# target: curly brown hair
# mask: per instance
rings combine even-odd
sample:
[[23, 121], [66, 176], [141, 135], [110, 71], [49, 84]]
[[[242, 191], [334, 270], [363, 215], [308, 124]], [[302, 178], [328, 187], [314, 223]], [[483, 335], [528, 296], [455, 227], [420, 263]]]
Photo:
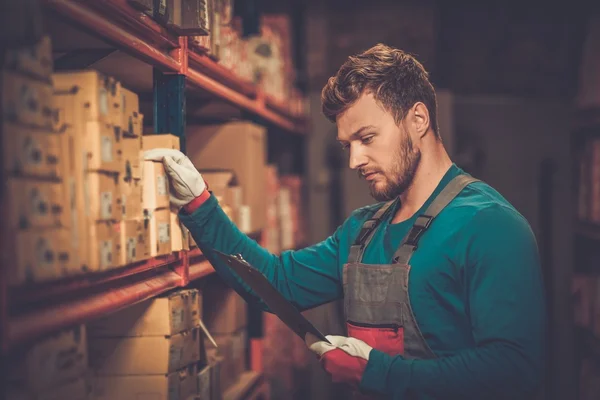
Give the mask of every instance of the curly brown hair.
[[437, 104], [435, 91], [429, 80], [429, 75], [421, 63], [412, 56], [401, 50], [382, 44], [378, 44], [360, 54], [348, 58], [335, 75], [330, 78], [322, 91], [321, 97], [323, 114], [331, 121], [335, 123], [337, 116], [346, 110], [364, 93], [372, 93], [377, 101], [389, 112], [393, 114], [397, 123], [405, 117], [407, 110], [417, 102], [423, 102], [429, 111], [431, 129], [439, 139], [437, 119]]

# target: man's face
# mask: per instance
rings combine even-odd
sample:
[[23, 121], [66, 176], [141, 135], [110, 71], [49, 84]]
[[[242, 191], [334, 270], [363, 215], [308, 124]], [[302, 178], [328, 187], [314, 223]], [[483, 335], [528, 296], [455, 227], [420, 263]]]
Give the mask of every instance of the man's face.
[[386, 201], [394, 199], [408, 189], [412, 183], [422, 155], [414, 144], [404, 123], [397, 125], [393, 115], [385, 110], [377, 103], [372, 94], [368, 93], [363, 95], [349, 108], [337, 118], [338, 140], [344, 148], [349, 150], [349, 167], [357, 171], [360, 177], [366, 180], [369, 184], [371, 195], [378, 201]]

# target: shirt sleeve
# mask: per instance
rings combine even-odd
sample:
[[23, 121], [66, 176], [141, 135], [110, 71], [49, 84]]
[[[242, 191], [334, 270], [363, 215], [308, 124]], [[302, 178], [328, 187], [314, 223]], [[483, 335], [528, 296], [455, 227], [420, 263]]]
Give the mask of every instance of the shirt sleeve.
[[285, 251], [279, 256], [272, 254], [239, 230], [222, 210], [214, 196], [210, 196], [204, 203], [190, 214], [180, 212], [180, 219], [189, 230], [196, 243], [220, 276], [246, 300], [258, 303], [264, 309], [268, 311], [266, 306], [234, 272], [218, 258], [213, 249], [228, 254], [241, 254], [245, 260], [258, 269], [274, 286], [288, 300], [302, 311], [340, 298], [342, 294], [338, 253], [340, 228], [331, 236], [322, 242], [307, 248], [295, 251]]
[[481, 210], [472, 220], [470, 232], [474, 232], [468, 241], [465, 256], [467, 304], [475, 346], [458, 352], [450, 356], [426, 360], [409, 360], [399, 356], [393, 357], [376, 350], [372, 351], [361, 382], [363, 389], [385, 394], [393, 398], [403, 398], [410, 393], [436, 398], [469, 398], [520, 399], [532, 395], [539, 386], [543, 374], [545, 310], [543, 287], [536, 241], [527, 222], [516, 212], [498, 208]]

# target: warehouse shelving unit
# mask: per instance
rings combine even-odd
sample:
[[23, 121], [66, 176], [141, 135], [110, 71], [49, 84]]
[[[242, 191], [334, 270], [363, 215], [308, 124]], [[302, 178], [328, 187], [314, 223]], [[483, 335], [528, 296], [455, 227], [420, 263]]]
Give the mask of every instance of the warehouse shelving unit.
[[[188, 44], [188, 38], [174, 35], [145, 14], [132, 8], [125, 0], [80, 1], [72, 0], [41, 0], [45, 11], [57, 17], [64, 23], [110, 44], [136, 61], [152, 68], [154, 132], [170, 132], [180, 137], [183, 152], [185, 148], [186, 99], [208, 98], [224, 102], [260, 121], [292, 134], [304, 134], [306, 129], [304, 118], [289, 111], [286, 105], [277, 103], [253, 84], [241, 79], [209, 57]], [[113, 312], [178, 287], [186, 286], [189, 282], [211, 274], [215, 271], [197, 248], [152, 259], [106, 272], [64, 279], [60, 281], [9, 288], [5, 279], [0, 279], [0, 309], [1, 349], [5, 352], [56, 330], [93, 319], [109, 312]], [[259, 232], [250, 236], [257, 241], [260, 236]], [[127, 80], [119, 78], [126, 86]]]

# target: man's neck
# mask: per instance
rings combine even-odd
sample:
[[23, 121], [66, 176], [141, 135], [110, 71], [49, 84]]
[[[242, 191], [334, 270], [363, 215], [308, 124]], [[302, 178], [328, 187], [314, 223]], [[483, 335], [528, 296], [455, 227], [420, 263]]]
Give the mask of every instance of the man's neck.
[[401, 206], [394, 217], [391, 223], [398, 223], [411, 218], [424, 204], [434, 191], [452, 164], [452, 162], [444, 148], [441, 142], [437, 142], [433, 151], [422, 152], [421, 156], [421, 160], [417, 169], [411, 186], [400, 196]]

